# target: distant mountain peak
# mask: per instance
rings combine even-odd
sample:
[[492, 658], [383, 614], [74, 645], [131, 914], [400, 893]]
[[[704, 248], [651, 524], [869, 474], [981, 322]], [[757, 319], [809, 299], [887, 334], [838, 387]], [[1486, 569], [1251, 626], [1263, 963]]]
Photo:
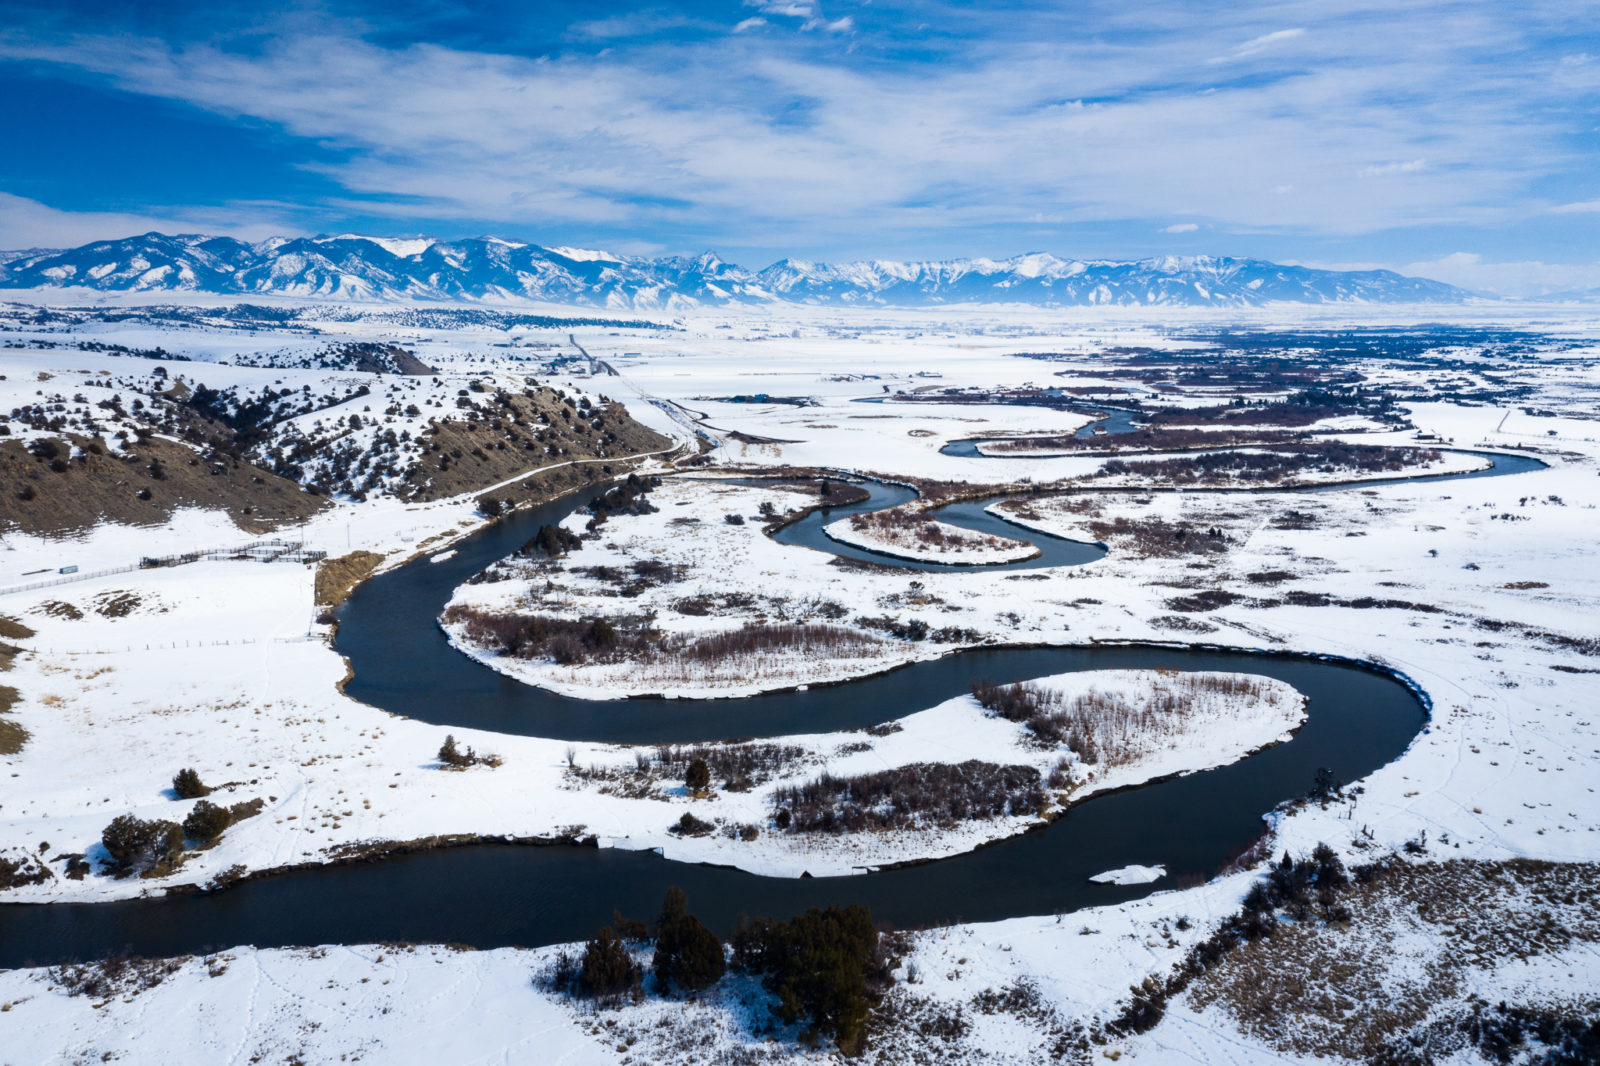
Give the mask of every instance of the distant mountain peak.
[[786, 257], [756, 272], [726, 262], [714, 252], [651, 259], [569, 246], [542, 247], [488, 236], [452, 241], [423, 237], [379, 237], [350, 233], [244, 242], [224, 236], [146, 234], [67, 249], [0, 253], [0, 287], [18, 289], [78, 286], [104, 291], [186, 291], [236, 295], [281, 295], [352, 300], [446, 300], [513, 299], [619, 308], [673, 309], [703, 305], [772, 303], [904, 306], [999, 303], [1052, 307], [1097, 306], [1251, 307], [1275, 303], [1461, 303], [1472, 294], [1442, 283], [1383, 271], [1328, 271], [1246, 258], [1166, 255], [1131, 261], [1067, 259], [1039, 250], [1000, 260], [979, 258], [926, 261], [867, 260], [833, 264]]

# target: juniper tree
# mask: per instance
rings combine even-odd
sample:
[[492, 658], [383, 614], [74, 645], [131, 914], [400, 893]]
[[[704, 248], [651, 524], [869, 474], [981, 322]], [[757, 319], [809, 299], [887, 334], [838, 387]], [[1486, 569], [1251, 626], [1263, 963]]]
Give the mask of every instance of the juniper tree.
[[610, 927], [605, 927], [586, 943], [577, 978], [578, 989], [581, 994], [593, 997], [615, 996], [626, 992], [639, 982], [639, 970], [620, 939]]
[[183, 768], [175, 775], [172, 782], [174, 791], [180, 800], [195, 799], [209, 795], [213, 790], [203, 784], [196, 770], [192, 768]]
[[656, 949], [652, 963], [653, 970], [663, 989], [675, 984], [686, 990], [695, 991], [709, 987], [722, 977], [727, 965], [719, 939], [695, 917], [686, 912], [686, 896], [679, 887], [669, 887], [656, 928]]
[[188, 839], [203, 844], [210, 844], [221, 838], [225, 830], [231, 825], [233, 820], [231, 812], [226, 808], [213, 803], [208, 800], [200, 799], [183, 822], [183, 832]]

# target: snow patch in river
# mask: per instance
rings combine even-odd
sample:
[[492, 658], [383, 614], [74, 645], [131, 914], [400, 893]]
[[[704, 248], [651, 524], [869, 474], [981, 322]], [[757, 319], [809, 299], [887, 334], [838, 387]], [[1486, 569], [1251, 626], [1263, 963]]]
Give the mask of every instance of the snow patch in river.
[[1094, 883], [1118, 885], [1135, 885], [1151, 883], [1165, 876], [1167, 871], [1163, 865], [1146, 866], [1133, 864], [1091, 876], [1089, 880]]

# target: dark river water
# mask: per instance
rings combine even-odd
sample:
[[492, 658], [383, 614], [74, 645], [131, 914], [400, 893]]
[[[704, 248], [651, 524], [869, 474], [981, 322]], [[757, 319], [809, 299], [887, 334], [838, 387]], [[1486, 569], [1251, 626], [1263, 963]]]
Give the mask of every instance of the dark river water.
[[[161, 956], [243, 944], [267, 946], [384, 941], [451, 942], [478, 947], [533, 946], [581, 939], [609, 920], [613, 909], [649, 918], [670, 884], [685, 888], [694, 912], [723, 935], [742, 913], [786, 916], [813, 905], [865, 903], [878, 918], [912, 926], [1056, 913], [1138, 897], [1190, 877], [1206, 877], [1259, 834], [1263, 812], [1308, 790], [1321, 767], [1349, 783], [1399, 757], [1427, 720], [1423, 704], [1401, 680], [1351, 663], [1262, 653], [1153, 646], [981, 649], [845, 684], [734, 700], [572, 700], [513, 682], [450, 649], [434, 619], [463, 579], [520, 546], [539, 525], [567, 514], [578, 502], [572, 498], [520, 513], [465, 539], [442, 564], [419, 560], [361, 585], [342, 610], [338, 647], [355, 669], [349, 695], [378, 707], [432, 723], [546, 737], [642, 743], [849, 729], [903, 716], [967, 691], [972, 679], [1011, 680], [1069, 671], [1139, 667], [1253, 672], [1281, 679], [1308, 696], [1309, 719], [1290, 741], [1231, 765], [1088, 800], [1045, 828], [962, 856], [870, 875], [797, 879], [761, 877], [723, 868], [665, 861], [654, 853], [565, 846], [538, 847], [480, 844], [355, 865], [317, 867], [252, 881], [223, 892], [110, 903], [0, 906], [0, 968], [92, 958], [123, 952]], [[1166, 865], [1168, 876], [1149, 886], [1090, 884], [1091, 874], [1134, 863]], [[1544, 464], [1513, 455], [1485, 474], [1519, 473]]]

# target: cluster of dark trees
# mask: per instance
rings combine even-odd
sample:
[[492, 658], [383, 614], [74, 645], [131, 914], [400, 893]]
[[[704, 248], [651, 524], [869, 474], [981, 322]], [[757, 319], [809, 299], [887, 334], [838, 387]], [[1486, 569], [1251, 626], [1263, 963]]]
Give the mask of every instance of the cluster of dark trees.
[[647, 498], [649, 491], [662, 483], [660, 477], [643, 477], [630, 473], [626, 480], [591, 498], [586, 508], [592, 517], [588, 527], [592, 530], [602, 525], [610, 514], [626, 514], [641, 515], [654, 513], [658, 510]]
[[108, 869], [116, 876], [162, 876], [176, 868], [188, 843], [203, 848], [215, 844], [232, 824], [260, 812], [264, 805], [260, 799], [224, 807], [204, 798], [212, 793], [193, 768], [184, 768], [173, 777], [173, 790], [180, 800], [198, 799], [181, 824], [165, 819], [144, 820], [130, 814], [119, 815], [103, 830], [101, 842], [109, 858]]
[[552, 558], [562, 556], [581, 547], [583, 538], [561, 526], [553, 524], [545, 524], [518, 550], [521, 555], [533, 555], [536, 551]]
[[587, 941], [580, 955], [560, 954], [550, 978], [552, 985], [570, 994], [612, 1003], [643, 997], [647, 973], [636, 956], [654, 940], [648, 974], [661, 994], [702, 992], [719, 982], [729, 970], [759, 978], [764, 988], [775, 997], [768, 1009], [784, 1024], [805, 1026], [800, 1038], [810, 1045], [831, 1038], [845, 1051], [860, 1050], [871, 1006], [892, 982], [892, 961], [866, 907], [812, 909], [787, 921], [762, 918], [741, 920], [733, 935], [729, 952], [713, 932], [687, 911], [687, 899], [681, 888], [671, 887], [653, 928], [614, 913], [613, 922]]

